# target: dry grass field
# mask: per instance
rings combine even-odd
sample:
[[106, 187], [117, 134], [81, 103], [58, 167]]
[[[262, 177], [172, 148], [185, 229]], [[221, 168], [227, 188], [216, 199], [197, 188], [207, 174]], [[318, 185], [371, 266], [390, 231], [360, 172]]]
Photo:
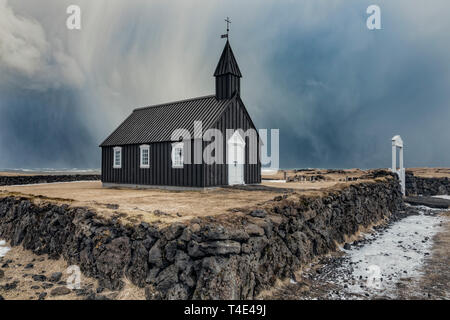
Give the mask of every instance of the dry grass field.
[[[357, 169], [336, 170], [312, 169], [310, 170], [286, 170], [286, 177], [303, 177], [308, 181], [280, 182], [275, 180], [283, 180], [285, 174], [282, 170], [274, 174], [264, 175], [261, 187], [225, 188], [218, 188], [200, 191], [176, 191], [157, 189], [103, 188], [101, 182], [95, 181], [60, 183], [14, 186], [0, 186], [0, 196], [14, 195], [28, 197], [34, 200], [43, 202], [48, 201], [59, 204], [68, 204], [73, 207], [78, 206], [91, 208], [106, 217], [121, 215], [129, 222], [138, 223], [142, 221], [149, 222], [171, 223], [175, 221], [186, 221], [194, 217], [219, 215], [229, 213], [237, 214], [241, 212], [245, 213], [255, 207], [263, 207], [281, 193], [297, 193], [320, 196], [324, 191], [342, 188], [354, 183], [369, 182], [363, 178], [369, 171]], [[412, 170], [416, 174], [422, 176], [450, 176], [450, 169], [438, 168], [421, 168]]]
[[249, 191], [223, 188], [201, 191], [173, 191], [157, 189], [133, 189], [103, 188], [100, 181], [86, 182], [60, 183], [23, 186], [6, 186], [0, 187], [0, 196], [5, 196], [9, 194], [33, 197], [35, 201], [47, 201], [70, 204], [72, 206], [90, 207], [107, 216], [119, 213], [126, 214], [130, 222], [139, 221], [153, 222], [158, 221], [164, 222], [181, 221], [198, 216], [210, 216], [243, 209], [262, 204], [267, 201], [271, 200], [280, 193], [268, 191]]
[[412, 171], [415, 176], [422, 177], [431, 177], [435, 178], [446, 177], [450, 178], [450, 168], [408, 168], [407, 171]]
[[[230, 212], [236, 214], [250, 210], [255, 207], [262, 207], [280, 194], [293, 192], [311, 195], [321, 195], [323, 191], [342, 187], [362, 181], [346, 181], [347, 177], [358, 178], [369, 172], [358, 170], [349, 170], [328, 173], [326, 169], [296, 172], [289, 171], [287, 175], [307, 175], [314, 176], [321, 175], [325, 178], [320, 180], [282, 183], [271, 180], [264, 180], [260, 187], [226, 188], [218, 188], [199, 191], [177, 191], [158, 189], [103, 188], [101, 182], [97, 181], [74, 182], [11, 186], [0, 186], [0, 196], [14, 195], [32, 198], [36, 202], [44, 202], [48, 201], [58, 204], [68, 204], [73, 207], [89, 207], [106, 217], [121, 215], [129, 222], [138, 223], [142, 221], [149, 222], [171, 223], [175, 221], [186, 221], [194, 217], [219, 215]], [[283, 175], [282, 171], [276, 175]]]
[[[353, 169], [332, 170], [322, 169], [311, 169], [309, 170], [281, 170], [273, 174], [263, 172], [263, 179], [276, 180], [280, 180], [284, 179], [284, 172], [286, 172], [288, 177], [296, 175], [308, 176], [317, 175], [325, 175], [326, 179], [334, 180], [339, 179], [346, 176], [351, 177], [358, 177], [370, 171], [369, 170]], [[415, 176], [422, 177], [446, 177], [450, 178], [450, 168], [430, 168], [425, 167], [421, 168], [406, 168], [407, 171], [413, 172]]]

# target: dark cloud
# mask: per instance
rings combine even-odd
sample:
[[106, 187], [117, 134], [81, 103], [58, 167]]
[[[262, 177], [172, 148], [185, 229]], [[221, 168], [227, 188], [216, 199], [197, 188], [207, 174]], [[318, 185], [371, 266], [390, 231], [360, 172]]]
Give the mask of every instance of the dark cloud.
[[[449, 77], [447, 65], [449, 57], [444, 52], [450, 53], [448, 46], [428, 38], [422, 39], [405, 37], [402, 19], [392, 14], [386, 16], [383, 31], [370, 31], [365, 28], [365, 22], [362, 16], [364, 5], [354, 5], [358, 10], [339, 10], [324, 23], [309, 30], [280, 30], [279, 36], [270, 46], [277, 48], [269, 61], [271, 78], [278, 99], [269, 99], [267, 104], [260, 104], [266, 112], [258, 118], [258, 123], [268, 127], [279, 126], [281, 139], [281, 166], [286, 167], [388, 167], [390, 163], [390, 138], [396, 134], [402, 135], [406, 143], [405, 156], [407, 166], [448, 166], [450, 162], [450, 126], [441, 126], [442, 121], [449, 123]], [[439, 33], [431, 38], [439, 39]]]
[[[19, 55], [0, 56], [0, 167], [99, 167], [100, 151], [97, 146], [134, 107], [211, 93], [214, 86], [212, 74], [223, 44], [216, 36], [223, 31], [222, 18], [227, 15], [232, 17], [232, 45], [244, 76], [242, 84], [244, 101], [259, 128], [280, 128], [280, 161], [282, 167], [386, 167], [390, 165], [390, 137], [401, 134], [405, 142], [405, 165], [410, 166], [450, 166], [450, 45], [447, 39], [450, 25], [445, 14], [450, 7], [446, 1], [437, 0], [428, 6], [420, 1], [379, 1], [382, 11], [382, 31], [368, 31], [365, 25], [365, 11], [370, 1], [322, 1], [318, 0], [266, 2], [262, 1], [229, 1], [226, 6], [201, 0], [168, 4], [164, 1], [103, 2], [74, 1], [83, 6], [84, 28], [78, 35], [69, 34], [59, 24], [65, 20], [56, 14], [64, 9], [65, 1], [46, 0], [52, 9], [48, 13], [27, 1], [7, 2], [0, 0], [0, 4], [15, 7], [7, 12], [10, 18], [24, 15], [15, 22], [28, 34], [35, 34], [39, 37], [15, 36]], [[15, 30], [7, 27], [0, 37], [11, 37]], [[19, 38], [30, 38], [30, 46], [24, 46]]]
[[100, 157], [95, 139], [90, 134], [85, 120], [88, 115], [81, 113], [80, 102], [76, 93], [66, 90], [52, 90], [37, 93], [33, 91], [22, 90], [15, 92], [3, 93], [2, 96], [7, 98], [0, 101], [0, 109], [1, 116], [0, 123], [2, 135], [1, 140], [1, 167], [8, 168], [99, 168]]

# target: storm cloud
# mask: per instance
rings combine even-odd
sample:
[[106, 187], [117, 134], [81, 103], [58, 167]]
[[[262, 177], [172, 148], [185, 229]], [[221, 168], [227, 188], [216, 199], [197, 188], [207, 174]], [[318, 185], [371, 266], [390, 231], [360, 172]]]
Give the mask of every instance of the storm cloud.
[[[79, 168], [83, 167], [98, 168], [100, 157], [99, 143], [136, 107], [214, 93], [213, 72], [224, 44], [219, 35], [224, 32], [224, 18], [229, 15], [232, 20], [231, 43], [244, 77], [242, 81], [242, 97], [258, 128], [280, 128], [281, 167], [387, 167], [390, 163], [390, 137], [401, 134], [405, 142], [405, 166], [450, 166], [450, 43], [448, 39], [450, 23], [445, 14], [450, 8], [448, 1], [437, 0], [425, 5], [422, 1], [377, 1], [381, 8], [382, 30], [369, 31], [366, 26], [366, 9], [373, 1], [349, 0], [260, 1], [220, 1], [202, 0], [184, 1], [104, 0], [88, 1], [43, 0], [36, 2], [25, 0], [0, 0], [0, 168], [36, 167]], [[82, 31], [68, 30], [65, 25], [67, 5], [78, 4], [82, 11]]]

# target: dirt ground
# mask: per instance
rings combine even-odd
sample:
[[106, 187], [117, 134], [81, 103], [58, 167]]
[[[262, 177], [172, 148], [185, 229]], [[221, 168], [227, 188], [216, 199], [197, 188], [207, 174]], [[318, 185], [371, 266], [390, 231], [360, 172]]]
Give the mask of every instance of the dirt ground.
[[126, 214], [131, 222], [134, 220], [150, 222], [161, 221], [161, 222], [182, 221], [198, 216], [208, 216], [231, 212], [237, 212], [239, 208], [243, 209], [261, 204], [274, 198], [280, 192], [270, 191], [253, 191], [237, 190], [230, 188], [221, 188], [203, 191], [173, 191], [157, 189], [145, 189], [140, 190], [130, 189], [103, 188], [101, 182], [95, 181], [83, 182], [61, 183], [21, 186], [8, 186], [0, 187], [0, 196], [11, 194], [38, 197], [46, 197], [42, 201], [48, 200], [52, 202], [65, 203], [75, 206], [90, 207], [107, 216], [119, 213]]
[[334, 170], [324, 169], [304, 169], [300, 170], [290, 170], [268, 171], [262, 171], [262, 180], [283, 180], [285, 176], [290, 177], [297, 175], [303, 176], [324, 175], [326, 180], [333, 181], [337, 181], [346, 177], [358, 177], [369, 172], [368, 170], [354, 169], [338, 169]]
[[[63, 292], [58, 293], [53, 290], [57, 289], [66, 288], [68, 279], [71, 275], [68, 264], [62, 258], [58, 260], [50, 260], [47, 255], [38, 256], [27, 250], [25, 250], [21, 246], [11, 248], [4, 257], [0, 258], [0, 296], [7, 300], [69, 300], [100, 299], [133, 300], [143, 300], [145, 297], [144, 289], [140, 289], [126, 280], [124, 281], [125, 285], [121, 291], [114, 292], [99, 288], [98, 283], [95, 279], [80, 275], [80, 289], [73, 289], [71, 290], [63, 289]], [[62, 273], [60, 281], [51, 281], [51, 275], [58, 272]]]
[[325, 179], [314, 181], [307, 181], [282, 183], [271, 180], [266, 180], [259, 186], [248, 186], [232, 188], [218, 188], [199, 191], [177, 191], [158, 189], [103, 188], [101, 182], [95, 181], [44, 184], [16, 186], [0, 186], [0, 196], [15, 195], [32, 197], [36, 201], [48, 201], [92, 208], [107, 217], [118, 214], [125, 214], [128, 221], [133, 223], [142, 221], [167, 223], [188, 220], [194, 217], [218, 215], [229, 212], [245, 212], [257, 206], [261, 207], [281, 193], [297, 192], [310, 195], [315, 194], [320, 195], [322, 191], [333, 188], [338, 188], [362, 181], [346, 181], [347, 177], [359, 177], [368, 172], [356, 169], [330, 173], [325, 170], [315, 170], [300, 174], [322, 175]]
[[[276, 172], [268, 173], [263, 171], [262, 176], [263, 181], [262, 185], [270, 187], [292, 189], [296, 192], [306, 193], [310, 191], [317, 191], [335, 188], [338, 188], [352, 184], [356, 181], [361, 182], [374, 181], [372, 180], [364, 180], [363, 176], [369, 174], [371, 170], [351, 169], [339, 170], [317, 169], [306, 169], [302, 170], [280, 170]], [[286, 178], [291, 178], [296, 176], [299, 177], [305, 177], [308, 181], [296, 181], [284, 182]], [[314, 177], [313, 181], [309, 181], [310, 177]]]
[[[271, 187], [276, 188], [283, 188], [292, 189], [297, 192], [301, 192], [306, 194], [310, 191], [321, 191], [328, 189], [332, 189], [338, 186], [343, 186], [351, 184], [355, 182], [345, 182], [336, 180], [322, 181], [316, 181], [292, 182], [284, 183], [276, 182], [272, 182], [269, 180], [263, 182], [262, 185]], [[370, 180], [359, 180], [359, 182], [366, 182]]]
[[[364, 174], [368, 173], [368, 170], [354, 169], [341, 169], [332, 170], [324, 169], [312, 169], [306, 170], [280, 170], [276, 172], [264, 172], [263, 170], [262, 177], [263, 179], [272, 180], [284, 180], [284, 172], [286, 172], [287, 176], [291, 177], [295, 175], [307, 176], [318, 175], [324, 175], [327, 180], [338, 180], [344, 177], [359, 177]], [[407, 171], [412, 171], [415, 176], [424, 177], [446, 177], [450, 178], [450, 168], [430, 168], [425, 167], [421, 168], [406, 168]], [[389, 167], [384, 169], [389, 170]]]
[[168, 223], [188, 220], [194, 217], [218, 215], [230, 212], [234, 214], [247, 211], [257, 206], [262, 207], [281, 193], [289, 193], [294, 192], [311, 195], [320, 195], [322, 191], [334, 188], [338, 188], [362, 181], [345, 181], [349, 178], [360, 178], [369, 171], [355, 169], [349, 170], [330, 170], [288, 171], [286, 175], [319, 176], [322, 178], [315, 181], [301, 181], [284, 183], [276, 182], [276, 177], [284, 175], [281, 171], [272, 176], [272, 180], [264, 180], [260, 186], [248, 186], [232, 188], [218, 188], [201, 191], [176, 191], [156, 189], [103, 188], [101, 182], [95, 181], [43, 184], [16, 186], [0, 186], [0, 196], [14, 195], [31, 197], [35, 201], [49, 201], [59, 204], [65, 203], [74, 206], [90, 207], [106, 217], [123, 213], [125, 219], [132, 223], [137, 223], [142, 221]]
[[450, 168], [408, 168], [405, 170], [413, 172], [415, 176], [422, 177], [432, 177], [437, 178], [442, 177], [446, 177], [450, 178]]

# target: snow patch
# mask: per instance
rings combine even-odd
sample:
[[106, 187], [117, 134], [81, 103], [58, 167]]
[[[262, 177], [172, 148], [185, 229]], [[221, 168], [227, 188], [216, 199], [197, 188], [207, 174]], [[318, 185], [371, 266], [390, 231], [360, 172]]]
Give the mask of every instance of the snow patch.
[[439, 198], [443, 199], [450, 200], [450, 195], [440, 195], [438, 196], [434, 196], [435, 198]]
[[6, 254], [10, 249], [6, 244], [6, 242], [4, 240], [0, 240], [0, 257], [2, 257], [6, 255]]
[[[435, 215], [425, 214], [425, 212], [439, 212], [426, 207], [426, 211], [421, 211], [420, 215], [411, 216], [398, 221], [389, 228], [366, 236], [367, 243], [360, 247], [352, 246], [351, 250], [342, 250], [348, 254], [341, 267], [336, 282], [344, 287], [344, 291], [368, 296], [379, 295], [394, 296], [397, 282], [401, 279], [420, 277], [421, 273], [420, 269], [424, 262], [424, 258], [430, 253], [432, 245], [432, 237], [440, 231], [441, 217]], [[423, 207], [418, 207], [423, 210]]]

